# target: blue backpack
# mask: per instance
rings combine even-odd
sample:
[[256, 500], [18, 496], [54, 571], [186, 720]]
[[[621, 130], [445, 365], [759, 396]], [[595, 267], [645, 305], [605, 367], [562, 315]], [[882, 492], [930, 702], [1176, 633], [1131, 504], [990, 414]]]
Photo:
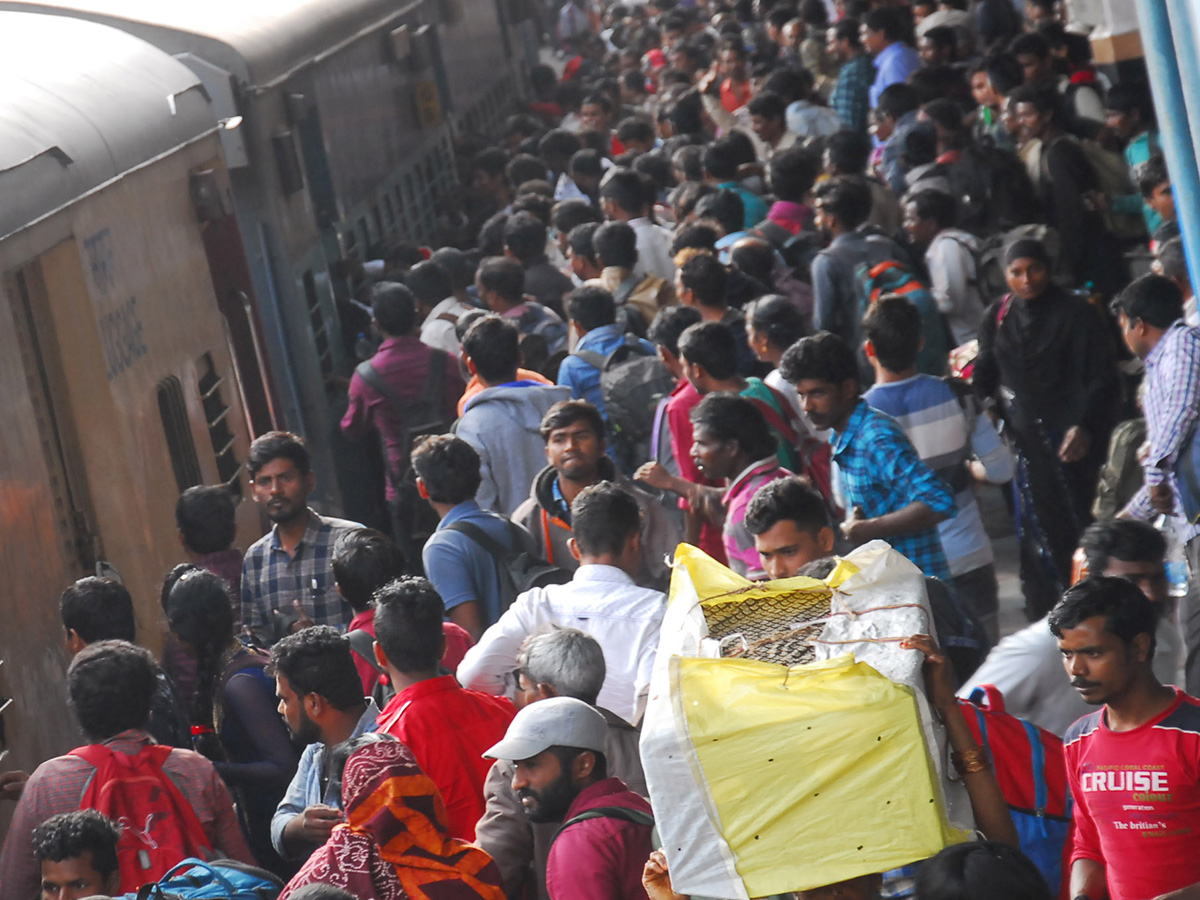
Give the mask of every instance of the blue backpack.
[[856, 271], [861, 303], [860, 315], [865, 313], [868, 307], [883, 296], [892, 295], [902, 296], [915, 306], [919, 313], [924, 344], [917, 357], [917, 368], [919, 372], [940, 377], [946, 374], [949, 352], [953, 344], [949, 337], [948, 326], [928, 287], [904, 263], [894, 260], [886, 260], [871, 266], [863, 262]]
[[135, 894], [126, 894], [124, 900], [276, 900], [284, 888], [283, 882], [270, 872], [235, 860], [223, 859], [208, 862], [195, 858], [184, 860], [169, 870], [160, 881], [142, 886]]

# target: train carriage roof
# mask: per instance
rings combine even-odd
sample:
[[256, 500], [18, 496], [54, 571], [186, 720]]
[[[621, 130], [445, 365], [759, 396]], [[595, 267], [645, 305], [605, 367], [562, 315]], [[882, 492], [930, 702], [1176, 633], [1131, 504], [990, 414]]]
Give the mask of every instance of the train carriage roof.
[[15, 12], [0, 12], [0, 197], [0, 236], [8, 235], [116, 177], [218, 127], [215, 115], [196, 75], [184, 65], [149, 44], [119, 30], [83, 20]]
[[411, 4], [394, 0], [208, 0], [199, 3], [180, 0], [40, 0], [36, 2], [3, 0], [0, 9], [36, 10], [80, 17], [118, 26], [173, 54], [190, 53], [235, 75], [248, 89], [261, 89], [285, 78], [294, 71], [398, 15]]

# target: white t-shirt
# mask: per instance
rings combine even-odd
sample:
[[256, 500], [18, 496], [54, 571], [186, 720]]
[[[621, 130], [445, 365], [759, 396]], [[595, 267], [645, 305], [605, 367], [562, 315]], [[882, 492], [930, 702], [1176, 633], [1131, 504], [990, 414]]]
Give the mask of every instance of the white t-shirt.
[[456, 318], [476, 308], [460, 302], [453, 295], [446, 298], [435, 306], [421, 326], [420, 339], [426, 345], [446, 352], [454, 356], [458, 355], [460, 348], [455, 332]]

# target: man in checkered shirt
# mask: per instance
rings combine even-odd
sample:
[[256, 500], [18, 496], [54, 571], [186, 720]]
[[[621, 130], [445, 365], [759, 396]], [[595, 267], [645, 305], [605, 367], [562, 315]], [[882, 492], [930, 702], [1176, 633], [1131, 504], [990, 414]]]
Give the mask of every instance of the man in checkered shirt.
[[307, 505], [307, 498], [315, 487], [315, 474], [311, 471], [309, 454], [303, 438], [287, 432], [271, 432], [258, 437], [251, 445], [248, 463], [255, 499], [275, 526], [248, 549], [244, 557], [241, 590], [242, 622], [270, 644], [290, 631], [310, 625], [331, 625], [345, 630], [353, 613], [337, 591], [331, 564], [334, 545], [341, 535], [364, 526], [347, 520], [320, 516]]

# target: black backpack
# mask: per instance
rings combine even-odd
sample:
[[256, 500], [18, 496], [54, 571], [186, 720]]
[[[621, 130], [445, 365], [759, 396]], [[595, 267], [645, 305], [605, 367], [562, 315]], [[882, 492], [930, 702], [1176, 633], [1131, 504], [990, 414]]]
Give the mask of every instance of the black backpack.
[[[652, 815], [643, 811], [631, 808], [612, 806], [602, 806], [587, 810], [565, 821], [555, 832], [550, 841], [550, 846], [569, 827], [575, 824], [592, 819], [603, 818], [619, 819], [643, 826], [655, 826], [655, 820]], [[655, 834], [652, 838], [652, 846], [657, 847], [661, 844]]]
[[511, 550], [474, 523], [459, 520], [446, 526], [447, 530], [452, 530], [464, 534], [488, 553], [496, 564], [500, 577], [501, 594], [499, 610], [501, 614], [508, 609], [519, 595], [534, 588], [567, 583], [572, 579], [572, 572], [553, 565], [524, 550], [524, 541], [521, 528], [507, 520]]
[[778, 223], [767, 220], [750, 229], [749, 234], [767, 241], [773, 245], [797, 279], [806, 284], [811, 284], [811, 275], [812, 263], [823, 247], [821, 239], [816, 233], [804, 231], [794, 233]]
[[[379, 664], [374, 655], [373, 646], [376, 640], [370, 633], [363, 629], [353, 629], [346, 634], [352, 652], [369, 664], [380, 676], [386, 675], [385, 670]], [[380, 710], [384, 708], [396, 692], [390, 684], [385, 684], [382, 678], [377, 680], [372, 692], [371, 696]]]
[[674, 389], [676, 382], [654, 352], [645, 349], [636, 337], [626, 334], [623, 343], [607, 356], [589, 350], [577, 350], [572, 353], [600, 371], [600, 389], [613, 439], [615, 460], [622, 471], [631, 471], [639, 464], [651, 458], [650, 442], [658, 403]]

